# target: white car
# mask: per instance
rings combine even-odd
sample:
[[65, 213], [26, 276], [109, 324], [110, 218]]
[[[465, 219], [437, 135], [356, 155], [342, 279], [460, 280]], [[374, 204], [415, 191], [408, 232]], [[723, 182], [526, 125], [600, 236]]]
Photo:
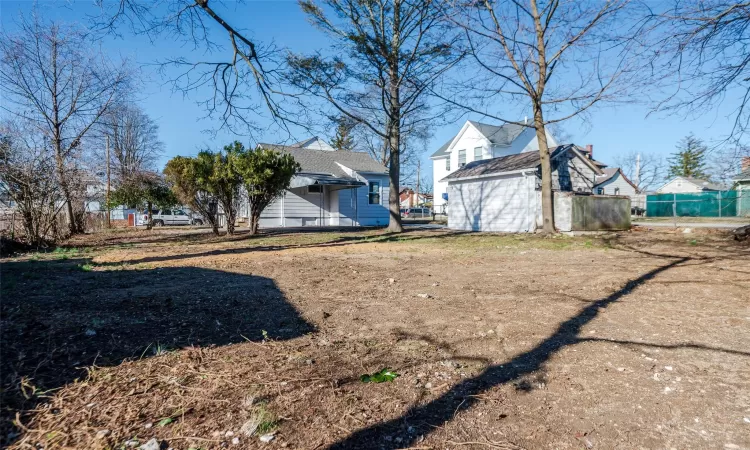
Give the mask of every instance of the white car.
[[[181, 209], [164, 209], [162, 210], [152, 210], [152, 216], [153, 226], [158, 227], [166, 225], [203, 225], [203, 220], [199, 218], [193, 218]], [[144, 224], [148, 222], [148, 216], [147, 211], [144, 211], [143, 216], [143, 222]]]

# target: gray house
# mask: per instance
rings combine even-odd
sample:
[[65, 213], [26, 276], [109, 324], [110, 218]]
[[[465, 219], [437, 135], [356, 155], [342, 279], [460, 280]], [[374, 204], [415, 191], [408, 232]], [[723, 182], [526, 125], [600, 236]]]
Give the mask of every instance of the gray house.
[[[337, 151], [320, 138], [314, 137], [290, 146], [260, 143], [258, 147], [269, 149], [291, 154], [302, 167], [302, 171], [292, 178], [290, 189], [280, 198], [267, 207], [261, 215], [260, 226], [266, 228], [281, 227], [328, 226], [384, 226], [388, 224], [389, 216], [388, 206], [389, 184], [387, 169], [366, 153], [347, 151]], [[240, 206], [240, 216], [249, 216], [248, 204]]]

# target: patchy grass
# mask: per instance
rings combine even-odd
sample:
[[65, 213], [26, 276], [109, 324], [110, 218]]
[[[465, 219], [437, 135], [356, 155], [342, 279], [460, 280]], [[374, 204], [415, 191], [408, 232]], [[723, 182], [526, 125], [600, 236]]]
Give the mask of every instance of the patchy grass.
[[[192, 229], [122, 232], [88, 236], [67, 243], [70, 250], [21, 257], [2, 262], [1, 366], [4, 444], [12, 448], [122, 448], [156, 438], [164, 448], [231, 448], [269, 448], [258, 436], [275, 432], [273, 445], [289, 448], [469, 448], [483, 442], [499, 448], [615, 448], [622, 445], [624, 429], [631, 448], [694, 447], [697, 417], [705, 447], [750, 446], [743, 424], [750, 387], [743, 371], [747, 364], [750, 323], [746, 317], [750, 247], [721, 234], [647, 232], [545, 238], [533, 235], [465, 234], [439, 230], [390, 234], [382, 231], [244, 235], [220, 239]], [[385, 383], [362, 383], [362, 373], [377, 377], [385, 367], [399, 375]], [[16, 411], [23, 427], [13, 426]]]

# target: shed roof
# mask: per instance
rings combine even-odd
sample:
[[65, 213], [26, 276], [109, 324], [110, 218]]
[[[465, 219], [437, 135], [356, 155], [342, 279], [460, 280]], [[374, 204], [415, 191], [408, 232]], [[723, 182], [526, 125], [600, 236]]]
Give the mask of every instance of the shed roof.
[[[539, 152], [535, 151], [521, 153], [495, 158], [476, 161], [471, 162], [442, 179], [445, 180], [451, 180], [487, 176], [527, 169], [536, 169], [541, 163]], [[569, 151], [589, 165], [598, 175], [602, 171], [586, 157], [582, 155], [576, 146], [572, 144], [557, 146], [551, 153], [551, 158], [553, 159], [558, 157], [562, 154]]]

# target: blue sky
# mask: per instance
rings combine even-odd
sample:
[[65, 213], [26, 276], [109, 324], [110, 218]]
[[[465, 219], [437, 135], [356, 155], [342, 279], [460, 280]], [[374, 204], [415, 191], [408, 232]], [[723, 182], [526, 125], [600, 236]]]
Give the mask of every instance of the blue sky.
[[[173, 93], [169, 84], [155, 70], [154, 63], [167, 57], [184, 56], [191, 58], [205, 57], [202, 52], [195, 52], [191, 47], [162, 38], [153, 43], [141, 36], [132, 36], [124, 29], [122, 38], [106, 38], [101, 44], [104, 50], [114, 56], [124, 56], [142, 67], [145, 83], [134, 93], [147, 113], [157, 120], [166, 149], [162, 164], [175, 155], [191, 155], [205, 147], [218, 148], [235, 138], [248, 143], [248, 138], [222, 131], [215, 135], [203, 131], [217, 128], [217, 122], [205, 118], [205, 111], [196, 102], [204, 97], [198, 92], [185, 98], [181, 93]], [[594, 144], [595, 158], [612, 165], [616, 156], [632, 150], [668, 155], [680, 139], [691, 132], [709, 142], [720, 140], [730, 132], [732, 123], [731, 99], [725, 104], [696, 117], [679, 114], [650, 114], [649, 106], [632, 104], [600, 107], [592, 111], [586, 125], [574, 120], [561, 125], [578, 145]], [[307, 53], [331, 48], [327, 37], [307, 23], [296, 2], [280, 0], [276, 1], [251, 1], [243, 3], [229, 2], [213, 5], [235, 27], [246, 30], [255, 39], [266, 42], [272, 41], [281, 48], [288, 48], [297, 53]], [[75, 1], [37, 2], [37, 9], [44, 18], [86, 25], [88, 15], [97, 13], [92, 1]], [[35, 3], [29, 1], [1, 1], [0, 17], [4, 29], [12, 30], [19, 13], [30, 13]], [[430, 154], [459, 130], [465, 119], [434, 129], [429, 151], [422, 156], [422, 168], [431, 168]], [[289, 137], [266, 119], [260, 123], [266, 128], [255, 140], [266, 142], [283, 142]], [[295, 138], [303, 139], [308, 136], [301, 131]], [[428, 175], [432, 170], [422, 170]]]

